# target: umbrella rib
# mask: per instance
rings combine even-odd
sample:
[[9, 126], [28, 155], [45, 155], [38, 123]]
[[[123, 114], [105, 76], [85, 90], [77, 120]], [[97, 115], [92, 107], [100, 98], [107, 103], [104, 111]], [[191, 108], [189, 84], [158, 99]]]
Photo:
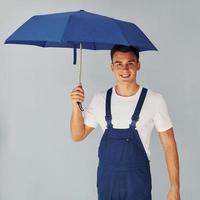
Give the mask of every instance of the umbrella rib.
[[94, 49], [97, 50], [95, 41], [94, 44]]
[[47, 47], [47, 41], [44, 42], [44, 47]]

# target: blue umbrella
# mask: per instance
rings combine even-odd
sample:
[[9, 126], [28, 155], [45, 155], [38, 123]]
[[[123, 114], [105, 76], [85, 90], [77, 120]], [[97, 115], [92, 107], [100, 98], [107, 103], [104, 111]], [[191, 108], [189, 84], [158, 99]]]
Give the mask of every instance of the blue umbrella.
[[[5, 44], [19, 44], [34, 45], [42, 47], [51, 47], [74, 48], [74, 59], [73, 63], [76, 65], [77, 49], [80, 49], [80, 63], [79, 84], [81, 84], [82, 53], [82, 49], [101, 50], [110, 50], [114, 44], [119, 44], [129, 46], [133, 46], [137, 48], [139, 52], [143, 51], [152, 50], [157, 50], [157, 49], [142, 31], [139, 27], [132, 23], [96, 14], [80, 10], [81, 11], [68, 12], [33, 16], [14, 32], [11, 36], [6, 39]], [[80, 103], [79, 102], [80, 109], [83, 110]]]

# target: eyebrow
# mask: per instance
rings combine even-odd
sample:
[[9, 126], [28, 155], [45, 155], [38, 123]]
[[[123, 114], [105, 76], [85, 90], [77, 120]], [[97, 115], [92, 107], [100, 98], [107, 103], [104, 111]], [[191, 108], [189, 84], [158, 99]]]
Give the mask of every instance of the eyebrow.
[[[138, 60], [132, 59], [127, 62], [134, 62], [132, 61], [136, 62]], [[122, 63], [122, 61], [116, 61], [113, 63]]]

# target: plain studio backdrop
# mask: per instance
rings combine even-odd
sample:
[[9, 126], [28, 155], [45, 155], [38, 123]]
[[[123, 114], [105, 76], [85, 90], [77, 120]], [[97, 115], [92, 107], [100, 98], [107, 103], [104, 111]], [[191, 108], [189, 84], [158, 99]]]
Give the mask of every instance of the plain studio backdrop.
[[[72, 64], [72, 49], [52, 48], [46, 48], [24, 45], [4, 45], [4, 40], [29, 18], [34, 15], [61, 12], [76, 11], [80, 9], [136, 23], [146, 34], [159, 50], [158, 52], [152, 51], [140, 53], [142, 67], [138, 76], [138, 83], [154, 91], [161, 93], [165, 97], [173, 123], [180, 157], [181, 189], [182, 200], [198, 199], [199, 189], [199, 170], [200, 166], [199, 145], [199, 104], [200, 100], [199, 89], [199, 48], [200, 40], [199, 1], [175, 0], [162, 1], [134, 0], [117, 1], [113, 0], [80, 0], [74, 1], [66, 0], [60, 1], [52, 0], [38, 1], [16, 0], [1, 0], [0, 15], [0, 200], [93, 200], [97, 199], [96, 182], [96, 173], [98, 161], [97, 153], [100, 140], [103, 133], [99, 126], [83, 142], [72, 142], [70, 134], [70, 119], [72, 108], [69, 94], [78, 83], [78, 77], [79, 67]], [[110, 68], [110, 51], [102, 51], [83, 50], [83, 65], [82, 82], [85, 92], [85, 100], [82, 107], [86, 108], [90, 102], [92, 97], [96, 92], [107, 89], [114, 84], [115, 80]], [[158, 134], [154, 129], [151, 139], [151, 168], [153, 188], [153, 200], [165, 200], [169, 188], [169, 179], [162, 148]]]

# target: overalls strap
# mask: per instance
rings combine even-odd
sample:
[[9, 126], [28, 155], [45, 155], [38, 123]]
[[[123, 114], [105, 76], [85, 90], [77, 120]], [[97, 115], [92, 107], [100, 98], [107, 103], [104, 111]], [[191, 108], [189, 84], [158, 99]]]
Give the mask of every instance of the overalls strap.
[[[135, 129], [135, 125], [139, 118], [140, 112], [142, 107], [147, 93], [147, 89], [146, 88], [142, 88], [142, 90], [138, 101], [134, 112], [131, 118], [131, 122], [130, 126], [133, 126]], [[106, 109], [105, 107], [106, 114], [105, 119], [107, 123], [107, 128], [109, 127], [113, 127], [112, 121], [111, 108], [111, 102], [112, 88], [111, 88], [107, 90], [106, 99]]]
[[142, 90], [138, 101], [134, 112], [131, 118], [131, 122], [130, 126], [133, 126], [135, 129], [136, 123], [139, 119], [139, 117], [141, 110], [142, 107], [146, 96], [148, 90], [146, 88], [142, 88]]
[[111, 102], [112, 88], [111, 88], [107, 90], [106, 99], [106, 105], [105, 103], [106, 106], [105, 111], [106, 109], [106, 114], [105, 119], [107, 123], [107, 127], [113, 127], [112, 123], [111, 120], [112, 122], [111, 107]]

